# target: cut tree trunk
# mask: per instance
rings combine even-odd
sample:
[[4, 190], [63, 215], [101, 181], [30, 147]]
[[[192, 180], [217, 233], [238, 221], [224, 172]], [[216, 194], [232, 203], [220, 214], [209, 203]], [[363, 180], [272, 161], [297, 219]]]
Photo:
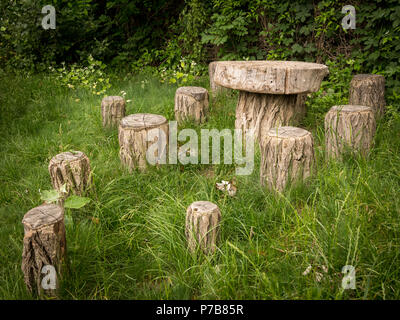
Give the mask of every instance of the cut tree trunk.
[[191, 86], [187, 87], [181, 87], [177, 89], [175, 96], [175, 117], [179, 124], [185, 121], [193, 121], [198, 124], [205, 122], [208, 113], [209, 107], [209, 99], [207, 90], [200, 87], [196, 87]]
[[[24, 281], [29, 291], [41, 295], [56, 296], [60, 278], [61, 278], [66, 260], [66, 238], [64, 220], [64, 208], [55, 204], [42, 204], [42, 205], [32, 209], [26, 213], [22, 221], [24, 228], [24, 233], [22, 261], [22, 270], [24, 274]], [[56, 272], [54, 279], [53, 277], [54, 273], [46, 274], [45, 266], [52, 266]]]
[[[168, 143], [168, 135], [169, 129], [167, 119], [161, 115], [151, 114], [132, 114], [122, 119], [120, 123], [119, 130], [120, 158], [122, 164], [131, 170], [135, 168], [142, 170], [146, 169], [148, 160], [154, 160], [154, 164], [161, 164], [166, 163], [166, 155]], [[148, 151], [151, 159], [147, 159], [147, 150], [156, 143], [156, 149], [154, 152]]]
[[343, 105], [339, 106], [333, 106], [325, 116], [325, 129], [326, 149], [329, 156], [340, 158], [346, 150], [359, 152], [363, 155], [366, 156], [371, 148], [376, 129], [375, 111], [371, 107], [356, 105]]
[[272, 94], [254, 93], [243, 91], [239, 91], [239, 98], [236, 110], [236, 115], [235, 128], [242, 130], [243, 134], [252, 129], [254, 129], [254, 137], [259, 140], [260, 136], [265, 136], [270, 129], [279, 126], [298, 125], [305, 115], [306, 113], [306, 107], [305, 103], [306, 99], [306, 94], [291, 94], [287, 95], [277, 94]]
[[357, 105], [368, 106], [372, 108], [378, 118], [384, 114], [386, 104], [385, 99], [385, 80], [384, 76], [380, 75], [370, 74], [360, 74], [354, 76], [350, 84], [349, 97], [349, 105]]
[[314, 167], [314, 144], [312, 134], [306, 130], [294, 127], [286, 126], [269, 129], [265, 136], [262, 136], [260, 141], [261, 153], [260, 180], [263, 186], [267, 185], [272, 190], [283, 191], [289, 182], [291, 183], [297, 180], [304, 180], [310, 176]]
[[104, 127], [118, 127], [120, 121], [125, 115], [126, 109], [126, 105], [125, 101], [122, 97], [118, 96], [109, 96], [104, 98], [103, 99], [101, 104], [102, 122]]
[[195, 252], [197, 248], [200, 248], [203, 252], [207, 254], [215, 252], [217, 240], [219, 232], [221, 217], [221, 212], [216, 204], [206, 201], [198, 201], [193, 203], [188, 207], [186, 217], [186, 227], [185, 232], [188, 243], [188, 247], [191, 252]]
[[209, 69], [208, 67], [209, 73], [210, 86], [211, 94], [214, 96], [224, 92], [227, 92], [228, 89], [223, 87], [216, 84], [214, 80], [214, 77], [217, 61], [209, 63]]
[[68, 195], [71, 192], [77, 195], [83, 195], [91, 184], [91, 171], [88, 157], [82, 151], [72, 151], [70, 152], [65, 152], [57, 155], [51, 159], [48, 167], [53, 187], [59, 191], [61, 191], [61, 187], [65, 184]]

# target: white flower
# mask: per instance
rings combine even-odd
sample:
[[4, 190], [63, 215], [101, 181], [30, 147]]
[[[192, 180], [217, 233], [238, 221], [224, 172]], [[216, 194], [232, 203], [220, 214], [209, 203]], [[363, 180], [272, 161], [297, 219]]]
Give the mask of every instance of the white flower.
[[311, 271], [312, 267], [310, 264], [303, 273], [303, 276], [305, 276]]

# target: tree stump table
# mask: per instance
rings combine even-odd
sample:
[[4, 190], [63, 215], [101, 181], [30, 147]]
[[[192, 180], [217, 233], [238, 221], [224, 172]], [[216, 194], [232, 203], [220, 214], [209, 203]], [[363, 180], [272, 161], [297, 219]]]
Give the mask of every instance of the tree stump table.
[[318, 91], [323, 78], [328, 74], [328, 67], [321, 64], [290, 61], [221, 61], [216, 63], [214, 79], [216, 84], [228, 88], [240, 90], [236, 113], [235, 127], [245, 133], [254, 128], [254, 136], [258, 139], [263, 136], [273, 127], [299, 123], [306, 111], [305, 102], [307, 93]]
[[71, 192], [78, 195], [83, 195], [87, 190], [91, 183], [91, 171], [88, 157], [82, 151], [72, 151], [70, 152], [64, 152], [57, 155], [51, 159], [48, 168], [50, 175], [53, 188], [60, 191], [62, 186], [66, 184], [67, 193]]
[[334, 157], [341, 158], [346, 149], [358, 152], [365, 156], [371, 148], [376, 129], [376, 122], [375, 113], [372, 107], [356, 105], [342, 105], [340, 106], [333, 106], [328, 112], [325, 117], [325, 136], [327, 155]]
[[[139, 168], [141, 171], [146, 169], [148, 160], [154, 160], [154, 164], [159, 164], [166, 163], [166, 155], [168, 143], [168, 135], [169, 129], [167, 120], [164, 116], [153, 114], [142, 113], [138, 114], [133, 114], [123, 118], [120, 123], [119, 128], [119, 133], [120, 157], [122, 164], [130, 169]], [[149, 149], [153, 146], [157, 147], [155, 150]], [[148, 158], [147, 154], [149, 153], [150, 159]]]
[[176, 121], [177, 120], [179, 124], [183, 121], [189, 120], [193, 121], [198, 124], [205, 122], [208, 113], [209, 107], [209, 98], [208, 93], [206, 89], [200, 87], [190, 86], [181, 87], [176, 90], [175, 99], [175, 109], [174, 107]]
[[186, 217], [186, 225], [185, 232], [188, 243], [188, 247], [191, 252], [195, 252], [197, 248], [201, 248], [202, 251], [207, 254], [215, 252], [217, 239], [218, 237], [221, 218], [221, 213], [217, 205], [208, 201], [195, 201], [188, 207]]
[[101, 104], [102, 122], [104, 127], [118, 127], [120, 121], [125, 115], [126, 109], [126, 105], [125, 101], [122, 97], [118, 96], [109, 96], [104, 98], [103, 99]]
[[[45, 294], [51, 296], [55, 296], [57, 292], [59, 280], [62, 273], [63, 265], [66, 260], [66, 238], [64, 220], [64, 208], [55, 204], [44, 204], [32, 209], [26, 213], [22, 221], [24, 228], [24, 233], [22, 261], [21, 267], [24, 274], [24, 281], [27, 287], [30, 292], [35, 292], [41, 295]], [[52, 269], [56, 273], [51, 273]], [[50, 271], [49, 275], [45, 274]]]
[[288, 183], [297, 180], [303, 180], [307, 178], [311, 175], [314, 165], [314, 144], [312, 134], [306, 130], [300, 128], [288, 126], [271, 128], [260, 140], [261, 153], [260, 180], [262, 186], [266, 185], [272, 190], [283, 191]]
[[382, 116], [385, 110], [385, 80], [384, 76], [380, 75], [372, 74], [360, 74], [354, 76], [351, 81], [350, 85], [349, 94], [349, 105], [357, 105], [368, 106], [372, 108], [378, 117]]

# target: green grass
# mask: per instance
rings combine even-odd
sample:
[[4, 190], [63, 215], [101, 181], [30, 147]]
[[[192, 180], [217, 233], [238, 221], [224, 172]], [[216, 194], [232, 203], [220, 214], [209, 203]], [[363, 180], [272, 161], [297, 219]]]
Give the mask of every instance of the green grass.
[[[63, 279], [61, 293], [62, 299], [400, 299], [400, 119], [392, 113], [379, 122], [374, 147], [368, 159], [352, 156], [347, 157], [341, 162], [326, 159], [324, 151], [323, 115], [332, 105], [317, 98], [309, 99], [309, 112], [303, 124], [314, 134], [318, 171], [306, 184], [293, 186], [281, 194], [272, 194], [259, 186], [259, 155], [257, 151], [253, 175], [237, 177], [238, 193], [232, 198], [215, 189], [215, 182], [234, 178], [234, 165], [167, 165], [141, 172], [127, 172], [120, 166], [117, 131], [103, 130], [100, 117], [100, 97], [85, 92], [62, 89], [46, 76], [20, 77], [3, 75], [0, 84], [0, 299], [31, 299], [25, 288], [21, 266], [23, 230], [21, 219], [27, 211], [41, 203], [39, 190], [52, 189], [47, 168], [50, 158], [58, 153], [70, 150], [81, 150], [89, 156], [94, 176], [94, 188], [90, 193], [91, 203], [80, 210], [67, 210], [66, 232], [70, 271]], [[186, 208], [196, 200], [208, 200], [216, 203], [221, 210], [223, 219], [218, 250], [214, 256], [192, 255], [187, 251], [184, 230]], [[162, 84], [152, 78], [143, 90], [139, 77], [114, 81], [108, 95], [120, 95], [121, 90], [126, 91], [126, 99], [134, 100], [127, 105], [127, 114], [145, 112], [162, 114], [170, 120], [174, 119], [173, 106], [176, 87]], [[234, 128], [234, 114], [237, 97], [235, 93], [211, 101], [210, 121], [199, 127], [188, 125], [193, 128]], [[356, 267], [356, 290], [341, 290], [342, 268], [345, 264]], [[310, 263], [314, 268], [307, 276], [301, 275]], [[316, 281], [316, 271], [324, 274], [321, 281]], [[207, 87], [207, 79], [201, 79], [198, 84]], [[328, 272], [321, 271], [326, 265]]]

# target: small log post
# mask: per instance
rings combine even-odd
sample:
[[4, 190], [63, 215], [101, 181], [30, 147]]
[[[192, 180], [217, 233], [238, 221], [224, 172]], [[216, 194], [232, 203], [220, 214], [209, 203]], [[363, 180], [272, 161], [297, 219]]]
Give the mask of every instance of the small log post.
[[283, 191], [289, 182], [293, 182], [296, 180], [304, 180], [310, 176], [314, 167], [315, 160], [314, 155], [314, 144], [312, 134], [306, 130], [294, 127], [286, 126], [270, 129], [265, 136], [261, 138], [260, 144], [261, 150], [260, 181], [262, 186], [266, 185], [272, 190]]
[[385, 99], [385, 80], [384, 76], [380, 75], [372, 74], [360, 74], [354, 76], [351, 81], [350, 85], [349, 94], [349, 105], [358, 105], [367, 106], [371, 107], [374, 111], [377, 117], [381, 117], [384, 113], [386, 104]]
[[210, 63], [208, 68], [209, 72], [209, 77], [211, 94], [214, 96], [216, 96], [221, 93], [223, 92], [227, 92], [228, 88], [223, 87], [216, 84], [214, 80], [214, 76], [217, 62], [215, 61]]
[[[132, 114], [122, 119], [120, 123], [119, 130], [120, 157], [122, 165], [126, 166], [130, 170], [137, 168], [144, 170], [147, 166], [147, 162], [154, 164], [165, 164], [167, 154], [169, 126], [166, 118], [160, 115], [142, 113], [140, 114]], [[156, 148], [153, 153], [149, 148], [153, 148], [155, 146]], [[151, 156], [149, 160], [147, 153]]]
[[51, 159], [48, 168], [50, 175], [52, 184], [54, 188], [60, 191], [62, 186], [66, 184], [67, 195], [71, 192], [77, 195], [82, 196], [87, 190], [91, 184], [91, 171], [88, 157], [82, 151], [73, 151], [69, 152], [64, 152], [57, 155]]
[[175, 108], [174, 108], [176, 120], [180, 123], [187, 120], [193, 121], [198, 124], [205, 122], [208, 113], [209, 107], [209, 98], [207, 90], [203, 88], [199, 87], [189, 86], [181, 87], [176, 90], [175, 99]]
[[192, 253], [196, 251], [196, 249], [200, 247], [205, 254], [213, 253], [215, 252], [217, 240], [219, 232], [221, 217], [221, 213], [217, 205], [211, 202], [205, 201], [198, 201], [193, 203], [187, 208], [185, 233], [187, 240], [189, 249]]
[[59, 281], [64, 270], [64, 264], [66, 261], [66, 238], [64, 220], [64, 208], [55, 204], [47, 204], [45, 203], [27, 212], [22, 221], [24, 228], [24, 237], [23, 244], [22, 263], [21, 267], [24, 274], [24, 281], [28, 289], [32, 293], [36, 293], [41, 296], [45, 295], [53, 297], [57, 295], [57, 291], [59, 287]]
[[120, 120], [125, 117], [126, 107], [126, 102], [122, 97], [118, 96], [109, 96], [102, 99], [101, 106], [102, 119], [103, 127], [118, 127]]
[[371, 148], [376, 129], [376, 119], [374, 111], [372, 107], [356, 105], [343, 105], [339, 106], [333, 106], [328, 112], [325, 117], [325, 138], [327, 154], [332, 157], [341, 158], [342, 154], [348, 149], [352, 151], [360, 152], [363, 156], [367, 155]]

